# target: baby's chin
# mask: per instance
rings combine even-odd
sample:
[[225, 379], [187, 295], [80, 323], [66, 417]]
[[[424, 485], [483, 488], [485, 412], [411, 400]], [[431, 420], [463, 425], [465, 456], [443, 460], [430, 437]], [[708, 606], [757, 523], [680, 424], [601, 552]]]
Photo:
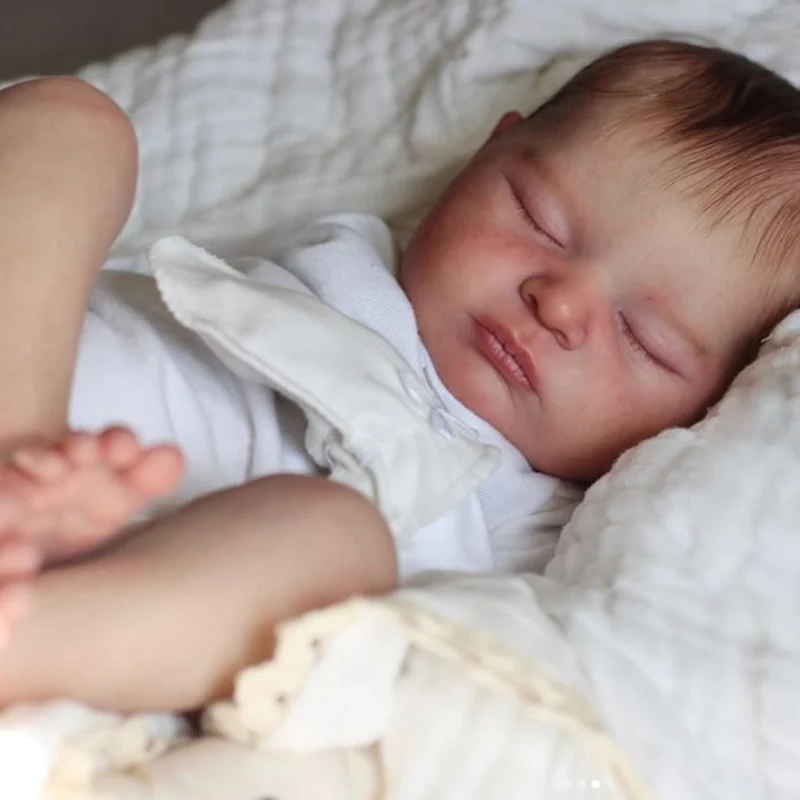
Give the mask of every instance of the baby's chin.
[[575, 447], [575, 442], [569, 437], [554, 440], [552, 428], [545, 424], [537, 425], [535, 419], [521, 420], [515, 417], [512, 422], [504, 427], [502, 420], [494, 424], [487, 420], [499, 432], [518, 450], [534, 471], [566, 481], [582, 484], [590, 484], [607, 472], [614, 461], [599, 453], [593, 454], [589, 448]]
[[541, 451], [541, 439], [536, 430], [536, 407], [528, 409], [530, 415], [523, 417], [513, 395], [508, 386], [491, 367], [476, 356], [476, 360], [465, 359], [458, 363], [445, 357], [434, 347], [428, 349], [440, 379], [448, 390], [459, 402], [496, 431], [518, 450], [537, 471], [546, 472], [536, 466], [536, 460], [551, 461]]
[[588, 486], [608, 472], [616, 459], [600, 455], [594, 456], [588, 452], [574, 453], [559, 452], [558, 450], [545, 452], [522, 451], [530, 465], [537, 471], [565, 481]]
[[506, 438], [508, 438], [509, 422], [509, 397], [503, 397], [496, 391], [491, 391], [488, 383], [482, 375], [472, 376], [465, 371], [454, 370], [455, 374], [448, 375], [448, 369], [438, 370], [438, 375], [448, 390], [460, 403]]
[[476, 387], [471, 387], [467, 384], [454, 388], [448, 387], [452, 394], [473, 413], [496, 431], [524, 456], [528, 463], [539, 471], [534, 462], [541, 453], [532, 443], [535, 438], [535, 425], [529, 420], [520, 420], [518, 412], [513, 403], [513, 399], [505, 388], [500, 392], [491, 393], [486, 391], [486, 382]]
[[505, 398], [486, 393], [484, 387], [470, 394], [466, 385], [462, 396], [449, 389], [458, 400], [499, 433], [521, 453], [531, 467], [537, 472], [567, 481], [582, 484], [591, 484], [609, 470], [616, 459], [601, 453], [592, 453], [588, 448], [575, 451], [562, 441], [563, 447], [555, 446], [537, 425], [535, 419], [526, 418], [522, 419], [513, 404], [513, 400], [507, 392]]

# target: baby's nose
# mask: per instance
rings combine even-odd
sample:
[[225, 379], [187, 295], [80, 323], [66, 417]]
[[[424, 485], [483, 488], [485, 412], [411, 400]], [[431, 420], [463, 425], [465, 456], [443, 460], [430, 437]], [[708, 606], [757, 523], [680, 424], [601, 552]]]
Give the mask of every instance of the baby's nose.
[[588, 330], [593, 303], [591, 291], [587, 281], [578, 276], [538, 276], [526, 280], [521, 286], [520, 292], [523, 300], [542, 326], [549, 330], [560, 345], [565, 349], [572, 350], [576, 349], [584, 343]]

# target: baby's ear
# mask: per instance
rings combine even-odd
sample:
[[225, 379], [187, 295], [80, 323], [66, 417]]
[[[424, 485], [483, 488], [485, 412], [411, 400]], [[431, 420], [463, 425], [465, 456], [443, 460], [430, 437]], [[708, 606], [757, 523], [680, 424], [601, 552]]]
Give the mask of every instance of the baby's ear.
[[507, 130], [522, 121], [523, 117], [521, 113], [517, 111], [507, 111], [502, 116], [495, 126], [486, 143], [495, 139]]

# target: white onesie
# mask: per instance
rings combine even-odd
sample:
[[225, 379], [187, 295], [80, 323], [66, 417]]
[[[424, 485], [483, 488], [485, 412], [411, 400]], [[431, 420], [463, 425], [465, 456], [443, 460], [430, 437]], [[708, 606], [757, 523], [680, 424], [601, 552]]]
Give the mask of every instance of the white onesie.
[[[177, 444], [186, 452], [187, 476], [172, 503], [275, 472], [315, 473], [320, 470], [304, 442], [307, 424], [300, 407], [252, 376], [244, 378], [214, 354], [208, 343], [174, 317], [170, 302], [163, 304], [154, 277], [117, 270], [102, 273], [91, 299], [82, 336], [70, 408], [70, 424], [90, 431], [116, 422], [130, 425], [145, 442], [169, 441]], [[511, 444], [457, 401], [442, 384], [417, 333], [413, 311], [395, 278], [398, 254], [387, 227], [377, 218], [361, 215], [338, 215], [276, 237], [257, 248], [266, 257], [237, 260], [235, 268], [248, 276], [247, 286], [276, 287], [316, 298], [384, 338], [420, 380], [408, 395], [424, 394], [431, 409], [429, 422], [433, 429], [457, 426], [459, 433], [500, 451], [499, 467], [448, 515], [413, 535], [414, 546], [397, 547], [404, 578], [425, 569], [538, 570], [549, 560], [559, 529], [567, 521], [578, 493], [555, 479], [534, 472]], [[169, 240], [153, 252], [171, 253]]]

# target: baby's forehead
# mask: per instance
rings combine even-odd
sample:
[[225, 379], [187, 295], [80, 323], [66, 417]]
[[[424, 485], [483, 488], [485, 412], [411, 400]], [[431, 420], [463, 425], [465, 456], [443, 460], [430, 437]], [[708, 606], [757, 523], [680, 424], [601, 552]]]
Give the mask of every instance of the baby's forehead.
[[554, 165], [563, 170], [578, 171], [590, 176], [596, 176], [606, 184], [623, 184], [650, 194], [656, 194], [673, 203], [695, 198], [692, 188], [695, 184], [689, 172], [694, 170], [693, 161], [678, 144], [659, 137], [657, 127], [631, 116], [594, 114], [584, 122], [567, 127], [531, 125], [527, 132], [523, 132], [517, 142], [535, 154], [535, 158]]
[[633, 123], [625, 127], [615, 126], [606, 130], [577, 131], [562, 137], [533, 135], [529, 144], [542, 174], [555, 192], [564, 195], [564, 200], [580, 209], [590, 221], [620, 223], [627, 221], [640, 227], [643, 233], [656, 237], [679, 216], [685, 230], [701, 229], [708, 232], [718, 228], [720, 234], [731, 240], [740, 237], [745, 227], [743, 219], [736, 217], [718, 219], [709, 201], [712, 193], [706, 190], [706, 180], [695, 171], [690, 161], [678, 150], [654, 139], [648, 131]]
[[765, 269], [773, 271], [795, 254], [796, 233], [800, 226], [800, 162], [781, 163], [777, 158], [754, 159], [746, 152], [726, 151], [724, 144], [711, 137], [694, 141], [663, 136], [650, 125], [633, 120], [614, 129], [599, 139], [576, 140], [576, 146], [595, 156], [604, 166], [604, 180], [618, 181], [628, 193], [629, 208], [656, 209], [656, 217], [680, 211], [690, 229], [699, 231], [707, 237], [709, 248], [727, 243], [754, 265], [761, 280]]
[[[736, 260], [753, 264], [753, 281], [756, 285], [766, 282], [774, 293], [774, 277], [787, 262], [800, 261], [796, 233], [800, 228], [800, 158], [782, 161], [770, 153], [761, 158], [729, 146], [718, 136], [684, 138], [673, 132], [665, 134], [659, 121], [638, 119], [635, 114], [599, 113], [566, 130], [532, 124], [520, 139], [552, 173], [553, 183], [563, 185], [593, 217], [626, 214], [635, 218], [655, 238], [670, 218], [679, 216], [687, 232], [697, 233], [694, 246], [706, 250], [724, 247], [735, 252]], [[607, 200], [605, 207], [598, 206], [601, 199]]]
[[[735, 295], [741, 329], [757, 337], [775, 325], [779, 319], [800, 303], [800, 272], [795, 265], [800, 261], [800, 253], [794, 232], [800, 229], [800, 217], [783, 214], [779, 203], [764, 202], [755, 194], [725, 186], [722, 175], [717, 182], [710, 170], [681, 169], [680, 157], [651, 172], [647, 180], [647, 191], [657, 212], [651, 226], [645, 228], [644, 235], [653, 248], [663, 247], [682, 261], [668, 258], [658, 261], [664, 280], [690, 263], [689, 280], [677, 283], [678, 300], [691, 297], [695, 279], [715, 288], [717, 295], [714, 312], [719, 312]], [[669, 216], [678, 223], [671, 226], [660, 224]]]

